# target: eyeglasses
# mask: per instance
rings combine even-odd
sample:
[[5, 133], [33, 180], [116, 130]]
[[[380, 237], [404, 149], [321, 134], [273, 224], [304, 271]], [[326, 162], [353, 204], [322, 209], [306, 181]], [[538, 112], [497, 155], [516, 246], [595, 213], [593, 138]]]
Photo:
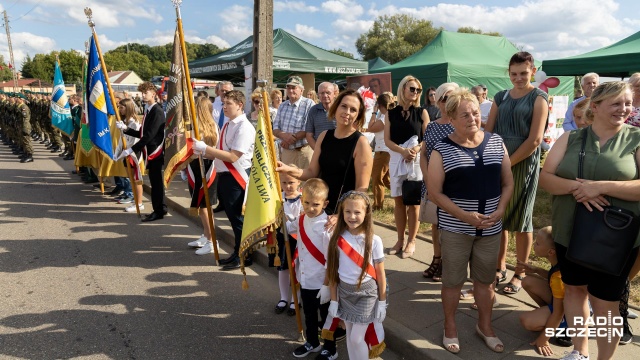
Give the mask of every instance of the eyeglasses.
[[434, 97], [437, 95], [434, 93], [429, 93], [428, 96], [430, 97]]
[[448, 101], [448, 96], [446, 95], [442, 97], [441, 96], [440, 102], [442, 102], [446, 103], [447, 99]]
[[412, 93], [415, 93], [420, 94], [422, 91], [422, 89], [420, 88], [413, 87], [409, 87], [409, 91]]

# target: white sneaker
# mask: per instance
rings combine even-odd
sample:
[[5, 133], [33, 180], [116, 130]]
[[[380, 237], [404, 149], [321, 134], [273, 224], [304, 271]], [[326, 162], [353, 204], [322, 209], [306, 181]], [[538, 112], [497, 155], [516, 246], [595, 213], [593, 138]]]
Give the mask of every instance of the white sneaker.
[[589, 360], [589, 356], [585, 356], [581, 354], [576, 350], [571, 351], [573, 352], [566, 354], [563, 358], [562, 356], [561, 360]]
[[[134, 204], [125, 208], [124, 211], [129, 213], [132, 212], [136, 212], [136, 205]], [[139, 207], [140, 211], [144, 210], [144, 204], [140, 204]]]
[[190, 247], [199, 248], [203, 247], [208, 240], [204, 235], [200, 235], [202, 236], [198, 239], [194, 241], [188, 243], [189, 248]]
[[198, 255], [202, 255], [214, 253], [214, 251], [212, 241], [206, 241], [206, 243], [199, 249], [195, 252]]

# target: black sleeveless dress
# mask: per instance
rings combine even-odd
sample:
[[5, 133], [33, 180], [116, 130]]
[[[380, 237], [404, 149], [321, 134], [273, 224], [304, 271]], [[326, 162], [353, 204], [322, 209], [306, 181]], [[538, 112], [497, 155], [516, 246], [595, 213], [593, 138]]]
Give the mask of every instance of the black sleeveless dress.
[[325, 181], [329, 187], [329, 204], [325, 210], [327, 214], [333, 214], [336, 210], [337, 203], [340, 196], [350, 190], [355, 190], [356, 182], [356, 176], [353, 156], [357, 142], [362, 134], [357, 131], [345, 138], [341, 139], [336, 138], [334, 134], [336, 130], [327, 130], [321, 145], [321, 153], [319, 158], [320, 172], [319, 178]]

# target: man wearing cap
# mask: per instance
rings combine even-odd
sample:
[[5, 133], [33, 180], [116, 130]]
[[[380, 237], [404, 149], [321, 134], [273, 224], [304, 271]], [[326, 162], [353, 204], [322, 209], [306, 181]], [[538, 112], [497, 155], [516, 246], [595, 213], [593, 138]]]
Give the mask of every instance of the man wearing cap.
[[286, 86], [286, 92], [288, 99], [280, 105], [274, 122], [274, 135], [281, 140], [280, 146], [281, 153], [280, 160], [286, 164], [294, 164], [301, 169], [306, 169], [309, 165], [310, 160], [313, 154], [313, 150], [309, 145], [306, 139], [306, 121], [310, 110], [315, 104], [312, 100], [301, 96], [304, 89], [302, 79], [298, 76], [291, 76], [288, 80]]

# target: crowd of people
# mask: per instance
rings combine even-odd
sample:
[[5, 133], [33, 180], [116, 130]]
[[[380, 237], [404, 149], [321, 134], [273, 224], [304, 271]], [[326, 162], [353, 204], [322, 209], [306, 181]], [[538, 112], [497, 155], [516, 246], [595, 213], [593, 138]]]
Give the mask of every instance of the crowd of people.
[[[270, 265], [277, 268], [280, 293], [274, 312], [295, 315], [296, 310], [289, 282], [289, 271], [296, 271], [308, 341], [293, 351], [295, 358], [318, 352], [317, 359], [337, 359], [336, 341], [346, 338], [350, 359], [366, 359], [377, 346], [366, 333], [372, 329], [381, 336], [386, 311], [387, 287], [384, 266], [385, 253], [405, 259], [414, 256], [420, 221], [431, 225], [434, 257], [422, 276], [442, 284], [441, 295], [444, 317], [442, 343], [447, 352], [461, 352], [455, 316], [461, 300], [474, 299], [472, 308], [478, 310], [477, 334], [490, 350], [500, 353], [506, 348], [491, 326], [499, 283], [507, 283], [498, 290], [509, 296], [523, 289], [541, 307], [520, 316], [523, 328], [540, 333], [532, 344], [541, 355], [553, 355], [545, 328], [581, 328], [577, 319], [614, 313], [624, 317], [623, 338], [597, 339], [598, 359], [612, 359], [618, 345], [631, 342], [628, 304], [629, 282], [640, 270], [640, 234], [624, 258], [607, 259], [621, 266], [616, 274], [606, 273], [575, 259], [571, 254], [572, 230], [579, 207], [601, 212], [613, 205], [640, 217], [640, 149], [640, 73], [633, 74], [628, 82], [616, 81], [600, 84], [597, 73], [584, 74], [581, 82], [583, 94], [570, 104], [562, 127], [567, 131], [555, 142], [541, 167], [542, 142], [549, 115], [549, 95], [530, 83], [536, 71], [532, 55], [521, 51], [511, 57], [507, 71], [513, 87], [497, 92], [492, 101], [487, 99], [487, 87], [481, 84], [468, 89], [451, 82], [424, 89], [419, 78], [408, 75], [400, 81], [395, 95], [389, 92], [377, 95], [372, 115], [367, 119], [367, 104], [358, 90], [339, 90], [337, 85], [326, 81], [306, 91], [301, 77], [292, 76], [286, 81], [285, 96], [275, 88], [265, 104], [260, 93], [251, 93], [252, 112], [245, 113], [245, 95], [229, 82], [218, 82], [213, 103], [206, 92], [196, 95], [196, 109], [204, 137], [194, 141], [194, 157], [185, 172], [192, 198], [191, 205], [202, 221], [205, 234], [190, 243], [198, 255], [212, 254], [214, 249], [208, 225], [210, 213], [199, 194], [201, 165], [216, 174], [209, 187], [213, 212], [224, 211], [231, 224], [235, 242], [233, 253], [220, 261], [223, 271], [251, 265], [251, 257], [240, 259], [243, 210], [259, 112], [270, 112], [279, 161], [276, 170], [280, 174], [291, 252], [297, 252], [295, 269], [284, 260], [284, 230], [278, 229], [278, 253], [270, 256]], [[142, 221], [157, 221], [167, 214], [162, 177], [165, 114], [152, 83], [141, 84], [141, 105], [126, 97], [118, 98], [118, 110], [123, 121], [116, 125], [127, 137], [127, 148], [117, 151], [117, 161], [135, 153], [137, 159], [144, 159], [150, 182], [153, 211]], [[32, 162], [31, 139], [48, 140], [55, 152], [65, 146], [56, 131], [50, 132], [38, 110], [32, 120], [21, 96], [8, 99], [0, 95], [2, 139]], [[388, 191], [398, 238], [393, 246], [384, 250], [373, 225], [373, 214], [384, 209]], [[538, 186], [553, 195], [551, 223], [540, 229], [534, 239], [533, 212]], [[143, 197], [141, 186], [132, 186], [128, 178], [118, 178], [111, 193], [118, 202], [128, 204]], [[563, 359], [589, 359], [587, 337], [555, 337], [557, 345], [575, 347]], [[515, 239], [517, 265], [512, 278], [507, 282], [507, 252], [509, 240]], [[550, 269], [537, 268], [529, 263], [532, 247], [536, 256], [548, 259]], [[323, 344], [318, 340], [318, 316], [323, 330]], [[79, 97], [72, 97], [72, 110], [80, 105]], [[462, 290], [469, 276], [474, 287]], [[373, 148], [364, 133], [373, 133]], [[34, 98], [33, 107], [47, 99]], [[137, 211], [134, 203], [126, 211]]]

